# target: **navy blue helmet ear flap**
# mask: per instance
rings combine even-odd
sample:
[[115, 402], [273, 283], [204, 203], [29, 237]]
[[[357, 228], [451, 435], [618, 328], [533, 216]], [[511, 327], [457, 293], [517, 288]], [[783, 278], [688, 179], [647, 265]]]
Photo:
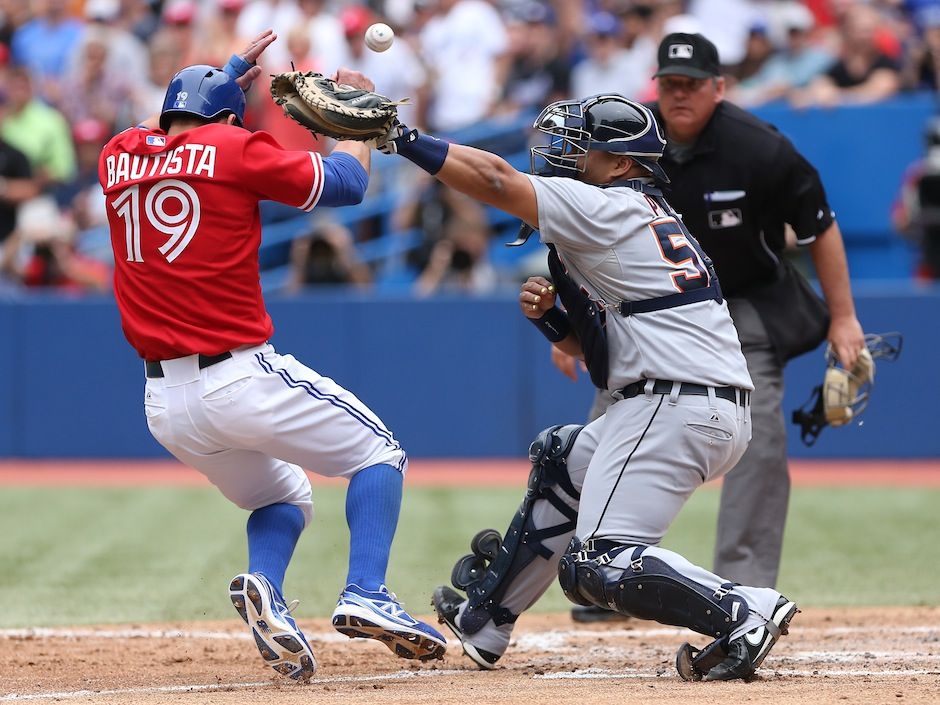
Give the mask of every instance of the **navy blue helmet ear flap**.
[[244, 93], [232, 77], [219, 68], [207, 65], [194, 65], [182, 69], [171, 79], [166, 92], [160, 116], [160, 128], [166, 130], [173, 115], [187, 115], [209, 119], [216, 119], [226, 114], [234, 115], [239, 126], [243, 123], [246, 102]]

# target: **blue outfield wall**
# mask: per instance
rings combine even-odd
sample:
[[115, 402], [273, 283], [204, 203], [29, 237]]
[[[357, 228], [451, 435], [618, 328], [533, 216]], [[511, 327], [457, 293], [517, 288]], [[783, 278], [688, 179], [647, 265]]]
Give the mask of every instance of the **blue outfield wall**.
[[[393, 300], [323, 294], [268, 302], [277, 328], [273, 343], [358, 394], [387, 422], [413, 457], [520, 457], [537, 431], [554, 423], [581, 422], [594, 393], [585, 375], [577, 385], [562, 377], [550, 364], [547, 343], [518, 313], [514, 295], [475, 299]], [[109, 299], [66, 301], [52, 297], [0, 303], [0, 371], [0, 457], [162, 457], [166, 454], [149, 436], [142, 411], [143, 365], [123, 339], [116, 308]], [[940, 457], [940, 427], [935, 403], [940, 393], [940, 289], [921, 293], [905, 287], [903, 291], [857, 294], [861, 323], [870, 331], [901, 330], [906, 338], [900, 362], [879, 365], [873, 401], [861, 426], [825, 430], [813, 449], [803, 447], [791, 425], [790, 449], [792, 456], [861, 458]], [[822, 379], [822, 349], [791, 362], [787, 376], [786, 414], [808, 398], [810, 389]]]

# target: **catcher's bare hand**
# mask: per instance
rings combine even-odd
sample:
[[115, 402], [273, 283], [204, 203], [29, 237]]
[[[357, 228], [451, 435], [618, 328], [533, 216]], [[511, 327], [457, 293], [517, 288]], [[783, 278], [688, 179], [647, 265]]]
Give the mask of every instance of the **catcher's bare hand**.
[[332, 78], [335, 81], [339, 84], [345, 85], [373, 92], [376, 90], [373, 81], [360, 72], [344, 68], [339, 68]]
[[[277, 39], [277, 36], [271, 28], [261, 33], [251, 41], [239, 54], [247, 63], [255, 64], [267, 47]], [[253, 66], [247, 72], [235, 81], [243, 91], [247, 91], [253, 81], [261, 75], [262, 69], [257, 66]]]
[[538, 319], [555, 306], [555, 292], [552, 283], [543, 276], [532, 276], [522, 285], [519, 297], [520, 308], [527, 318]]

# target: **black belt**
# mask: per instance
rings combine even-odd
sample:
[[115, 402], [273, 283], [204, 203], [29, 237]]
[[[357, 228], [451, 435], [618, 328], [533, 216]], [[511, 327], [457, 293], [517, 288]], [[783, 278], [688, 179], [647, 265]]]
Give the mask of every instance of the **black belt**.
[[[198, 368], [203, 369], [233, 357], [231, 352], [224, 352], [218, 355], [210, 356], [198, 354]], [[145, 373], [147, 378], [164, 378], [164, 373], [160, 361], [151, 361], [149, 360], [145, 362]]]
[[[711, 387], [714, 391], [716, 397], [744, 405], [748, 403], [749, 391], [731, 386], [723, 386], [719, 387]], [[644, 393], [647, 380], [641, 380], [623, 387], [619, 392], [625, 400]], [[710, 387], [704, 385], [682, 382], [679, 387], [679, 394], [707, 396]], [[667, 380], [654, 380], [652, 394], [671, 394], [674, 382]]]

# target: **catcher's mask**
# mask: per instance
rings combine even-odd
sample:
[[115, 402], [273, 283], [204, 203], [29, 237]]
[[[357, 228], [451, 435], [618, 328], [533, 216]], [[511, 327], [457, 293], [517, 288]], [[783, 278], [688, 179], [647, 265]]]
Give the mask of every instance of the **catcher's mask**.
[[823, 429], [828, 425], [835, 427], [843, 426], [858, 418], [867, 406], [874, 381], [875, 365], [873, 360], [882, 359], [893, 363], [900, 354], [903, 340], [900, 333], [893, 332], [882, 334], [869, 334], [865, 336], [866, 347], [861, 350], [858, 360], [851, 370], [846, 369], [839, 362], [829, 345], [826, 350], [827, 367], [823, 384], [814, 388], [808, 402], [801, 408], [793, 412], [792, 421], [801, 427], [801, 439], [808, 446], [812, 446]]
[[591, 149], [629, 156], [646, 169], [660, 182], [668, 183], [669, 179], [658, 163], [666, 144], [650, 108], [616, 94], [600, 94], [578, 101], [560, 101], [550, 104], [540, 114], [532, 127], [550, 136], [549, 144], [531, 147], [531, 173], [543, 176], [561, 176], [574, 177], [585, 169], [585, 157]]
[[169, 83], [159, 120], [161, 129], [166, 130], [169, 126], [171, 116], [178, 115], [187, 115], [216, 120], [226, 114], [234, 115], [239, 126], [243, 123], [246, 101], [244, 93], [233, 78], [220, 69], [207, 65], [194, 65], [185, 68], [178, 72]]

